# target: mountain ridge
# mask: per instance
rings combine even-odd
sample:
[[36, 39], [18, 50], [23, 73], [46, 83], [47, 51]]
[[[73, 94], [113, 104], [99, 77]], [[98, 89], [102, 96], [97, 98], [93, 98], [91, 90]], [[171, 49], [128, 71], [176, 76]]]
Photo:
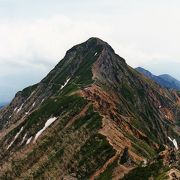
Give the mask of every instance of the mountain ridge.
[[[95, 179], [105, 177], [107, 172], [109, 179], [113, 178], [123, 178], [124, 175], [139, 167], [143, 168], [152, 168], [144, 177], [149, 176], [153, 176], [153, 172], [157, 176], [166, 171], [164, 167], [171, 165], [178, 167], [178, 163], [177, 159], [170, 161], [168, 159], [173, 154], [178, 157], [178, 151], [168, 137], [175, 140], [179, 146], [180, 141], [179, 137], [180, 131], [179, 125], [180, 109], [180, 94], [175, 91], [171, 91], [162, 88], [152, 81], [146, 78], [126, 64], [125, 60], [115, 53], [115, 51], [105, 42], [97, 38], [91, 38], [83, 43], [75, 46], [68, 50], [65, 56], [45, 78], [37, 84], [26, 88], [18, 93], [8, 107], [0, 110], [0, 177], [9, 179], [28, 178]], [[160, 164], [156, 171], [153, 169], [157, 163]], [[158, 153], [166, 153], [165, 157]], [[149, 165], [153, 163], [153, 168]]]
[[157, 76], [153, 74], [149, 71], [141, 67], [138, 67], [134, 69], [136, 69], [136, 70], [149, 78], [153, 80], [157, 83], [163, 87], [167, 88], [171, 88], [176, 90], [180, 90], [180, 81], [176, 79], [170, 75], [169, 74], [165, 74], [159, 75]]

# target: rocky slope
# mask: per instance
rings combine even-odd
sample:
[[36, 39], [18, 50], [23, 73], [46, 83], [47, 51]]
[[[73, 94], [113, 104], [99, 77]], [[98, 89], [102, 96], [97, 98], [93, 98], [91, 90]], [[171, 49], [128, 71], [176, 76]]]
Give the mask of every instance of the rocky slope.
[[180, 90], [180, 81], [167, 74], [164, 74], [157, 76], [153, 74], [145, 69], [141, 67], [135, 68], [137, 71], [141, 73], [147, 77], [151, 79], [163, 87], [177, 90]]
[[178, 162], [180, 138], [180, 94], [175, 91], [171, 91], [162, 88], [152, 81], [146, 78], [126, 64], [125, 60], [116, 54], [112, 48], [105, 42], [97, 38], [90, 38], [89, 40], [68, 50], [65, 56], [47, 76], [39, 83], [24, 89], [23, 91], [17, 93], [15, 97], [9, 106], [0, 110], [0, 179], [93, 179], [119, 179], [124, 177], [124, 179], [146, 179], [156, 177], [165, 177], [173, 167], [177, 172], [179, 166]]

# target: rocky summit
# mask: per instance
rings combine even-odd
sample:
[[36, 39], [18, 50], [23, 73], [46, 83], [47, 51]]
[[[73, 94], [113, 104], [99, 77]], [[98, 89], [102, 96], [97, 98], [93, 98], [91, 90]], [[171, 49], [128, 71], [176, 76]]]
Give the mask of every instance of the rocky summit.
[[147, 78], [126, 64], [125, 60], [114, 52], [111, 46], [105, 42], [97, 38], [91, 38], [83, 43], [75, 46], [68, 50], [65, 56], [45, 78], [40, 82], [17, 93], [11, 103], [0, 110], [0, 179], [14, 180], [17, 179], [62, 179], [67, 180], [84, 179], [102, 179], [100, 180], [119, 179], [141, 180], [152, 179], [167, 179], [178, 178], [180, 171], [180, 153], [179, 149], [180, 141], [180, 92], [173, 90], [164, 89], [153, 81]]

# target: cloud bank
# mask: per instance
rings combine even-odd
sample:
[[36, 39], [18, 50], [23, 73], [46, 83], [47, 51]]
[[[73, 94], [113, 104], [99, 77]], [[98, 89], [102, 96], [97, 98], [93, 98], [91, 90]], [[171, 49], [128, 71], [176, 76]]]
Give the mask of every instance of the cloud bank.
[[180, 2], [175, 0], [173, 4], [165, 0], [153, 1], [117, 0], [98, 0], [86, 1], [78, 0], [75, 2], [71, 0], [67, 2], [63, 0], [60, 2], [55, 0], [52, 2], [47, 0], [31, 1], [26, 2], [21, 0], [5, 1], [0, 0], [0, 35], [0, 101], [10, 100], [14, 95], [15, 92], [30, 84], [40, 81], [64, 56], [66, 51], [74, 45], [82, 42], [93, 36], [98, 37], [108, 42], [115, 50], [118, 54], [126, 59], [127, 63], [134, 67], [138, 66], [142, 66], [149, 69], [156, 74], [165, 73], [169, 73], [180, 79], [180, 73], [177, 67], [180, 67], [180, 56], [179, 52], [180, 42], [180, 14], [179, 10]]

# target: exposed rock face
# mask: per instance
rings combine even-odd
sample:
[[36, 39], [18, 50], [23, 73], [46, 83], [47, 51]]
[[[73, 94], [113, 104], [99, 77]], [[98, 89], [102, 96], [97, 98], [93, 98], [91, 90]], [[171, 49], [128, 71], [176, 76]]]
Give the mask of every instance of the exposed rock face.
[[133, 162], [132, 161], [129, 154], [128, 149], [127, 147], [125, 148], [120, 160], [120, 164], [124, 164], [129, 165]]
[[[70, 49], [65, 56], [57, 65], [41, 82], [22, 91], [17, 93], [14, 99], [9, 106], [0, 111], [0, 179], [16, 179], [20, 178], [41, 179], [53, 178], [60, 179], [89, 179], [102, 178], [108, 174], [109, 179], [116, 179], [121, 178], [130, 171], [137, 167], [141, 167], [146, 158], [148, 162], [159, 160], [158, 157], [160, 146], [165, 145], [174, 148], [174, 146], [168, 137], [176, 140], [179, 147], [180, 141], [179, 135], [180, 133], [180, 98], [179, 94], [162, 88], [150, 80], [138, 73], [126, 64], [125, 60], [116, 54], [112, 48], [105, 42], [97, 38], [92, 38], [87, 41]], [[160, 171], [163, 166], [159, 166]]]

